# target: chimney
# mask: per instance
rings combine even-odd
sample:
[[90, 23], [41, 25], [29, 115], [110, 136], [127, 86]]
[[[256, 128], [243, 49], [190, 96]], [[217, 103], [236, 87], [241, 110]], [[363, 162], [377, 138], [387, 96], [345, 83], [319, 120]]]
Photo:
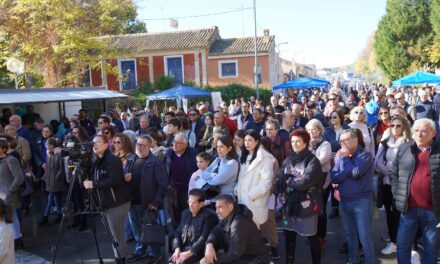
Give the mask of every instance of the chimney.
[[270, 33], [269, 29], [264, 29], [264, 41], [265, 43], [269, 43], [270, 37]]

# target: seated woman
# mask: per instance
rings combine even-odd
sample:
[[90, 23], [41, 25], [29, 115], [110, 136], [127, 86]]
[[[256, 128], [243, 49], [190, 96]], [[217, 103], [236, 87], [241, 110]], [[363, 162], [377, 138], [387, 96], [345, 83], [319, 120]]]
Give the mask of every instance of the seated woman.
[[189, 209], [183, 211], [180, 224], [173, 240], [173, 246], [174, 252], [170, 259], [170, 263], [183, 264], [191, 264], [196, 263], [202, 259], [204, 255], [205, 243], [210, 233], [218, 221], [216, 214], [211, 210], [207, 208], [204, 208], [205, 198], [205, 192], [200, 189], [192, 189], [189, 193], [189, 197], [188, 201]]
[[[238, 165], [237, 156], [234, 147], [233, 140], [229, 135], [223, 136], [217, 139], [217, 149], [218, 157], [211, 164], [203, 173], [203, 178], [209, 185], [213, 186], [217, 186], [220, 194], [225, 194], [234, 195], [234, 188], [237, 180], [239, 164]], [[208, 198], [214, 198], [213, 196]]]

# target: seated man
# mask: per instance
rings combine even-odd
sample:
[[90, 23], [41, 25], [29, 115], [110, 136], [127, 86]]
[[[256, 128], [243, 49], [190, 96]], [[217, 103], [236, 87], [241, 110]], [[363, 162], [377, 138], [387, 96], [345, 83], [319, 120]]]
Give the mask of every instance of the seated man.
[[[269, 263], [268, 256], [268, 250], [265, 246], [261, 235], [252, 219], [252, 212], [245, 206], [240, 204], [236, 204], [233, 197], [229, 195], [220, 195], [216, 197], [216, 211], [220, 221], [210, 234], [206, 243], [205, 256], [200, 262], [200, 264], [211, 264], [215, 263], [220, 264], [228, 263], [241, 264], [265, 264]], [[215, 253], [221, 249], [225, 252], [219, 253]]]
[[197, 262], [203, 258], [205, 245], [207, 238], [212, 230], [218, 222], [218, 218], [213, 211], [207, 208], [204, 208], [205, 198], [206, 196], [204, 191], [200, 189], [192, 189], [189, 193], [189, 197], [188, 201], [189, 207], [189, 211], [187, 208], [182, 214], [182, 219], [174, 237], [173, 244], [174, 253], [171, 257], [170, 262], [178, 264], [192, 264]]

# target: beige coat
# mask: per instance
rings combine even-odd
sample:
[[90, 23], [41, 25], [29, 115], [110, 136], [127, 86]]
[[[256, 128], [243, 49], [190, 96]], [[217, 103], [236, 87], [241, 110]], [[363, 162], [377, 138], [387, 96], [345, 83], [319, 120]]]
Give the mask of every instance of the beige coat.
[[30, 146], [26, 139], [22, 138], [24, 137], [17, 136], [16, 138], [17, 144], [16, 151], [20, 154], [21, 160], [21, 162], [24, 168], [26, 168], [30, 166], [29, 162], [31, 158], [31, 151]]
[[256, 224], [258, 228], [268, 220], [268, 203], [274, 177], [274, 168], [275, 158], [260, 146], [257, 152], [257, 155], [254, 161], [249, 165], [241, 167], [236, 188], [235, 190], [238, 198], [238, 202], [247, 206], [253, 212], [253, 220]]

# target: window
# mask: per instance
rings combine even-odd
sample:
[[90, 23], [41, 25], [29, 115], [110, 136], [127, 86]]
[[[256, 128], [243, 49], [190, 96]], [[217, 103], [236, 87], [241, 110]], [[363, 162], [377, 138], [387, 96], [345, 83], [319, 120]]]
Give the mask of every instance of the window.
[[223, 61], [219, 62], [219, 74], [220, 78], [237, 77], [238, 77], [238, 65], [237, 61]]
[[119, 63], [120, 73], [122, 78], [120, 82], [120, 87], [122, 87], [121, 91], [131, 90], [136, 88], [137, 78], [136, 73], [136, 69], [135, 60], [120, 60]]
[[176, 84], [181, 84], [184, 82], [184, 78], [183, 73], [184, 73], [183, 62], [183, 56], [176, 56], [170, 57], [172, 56], [168, 57], [165, 57], [165, 73], [166, 75], [174, 78]]

